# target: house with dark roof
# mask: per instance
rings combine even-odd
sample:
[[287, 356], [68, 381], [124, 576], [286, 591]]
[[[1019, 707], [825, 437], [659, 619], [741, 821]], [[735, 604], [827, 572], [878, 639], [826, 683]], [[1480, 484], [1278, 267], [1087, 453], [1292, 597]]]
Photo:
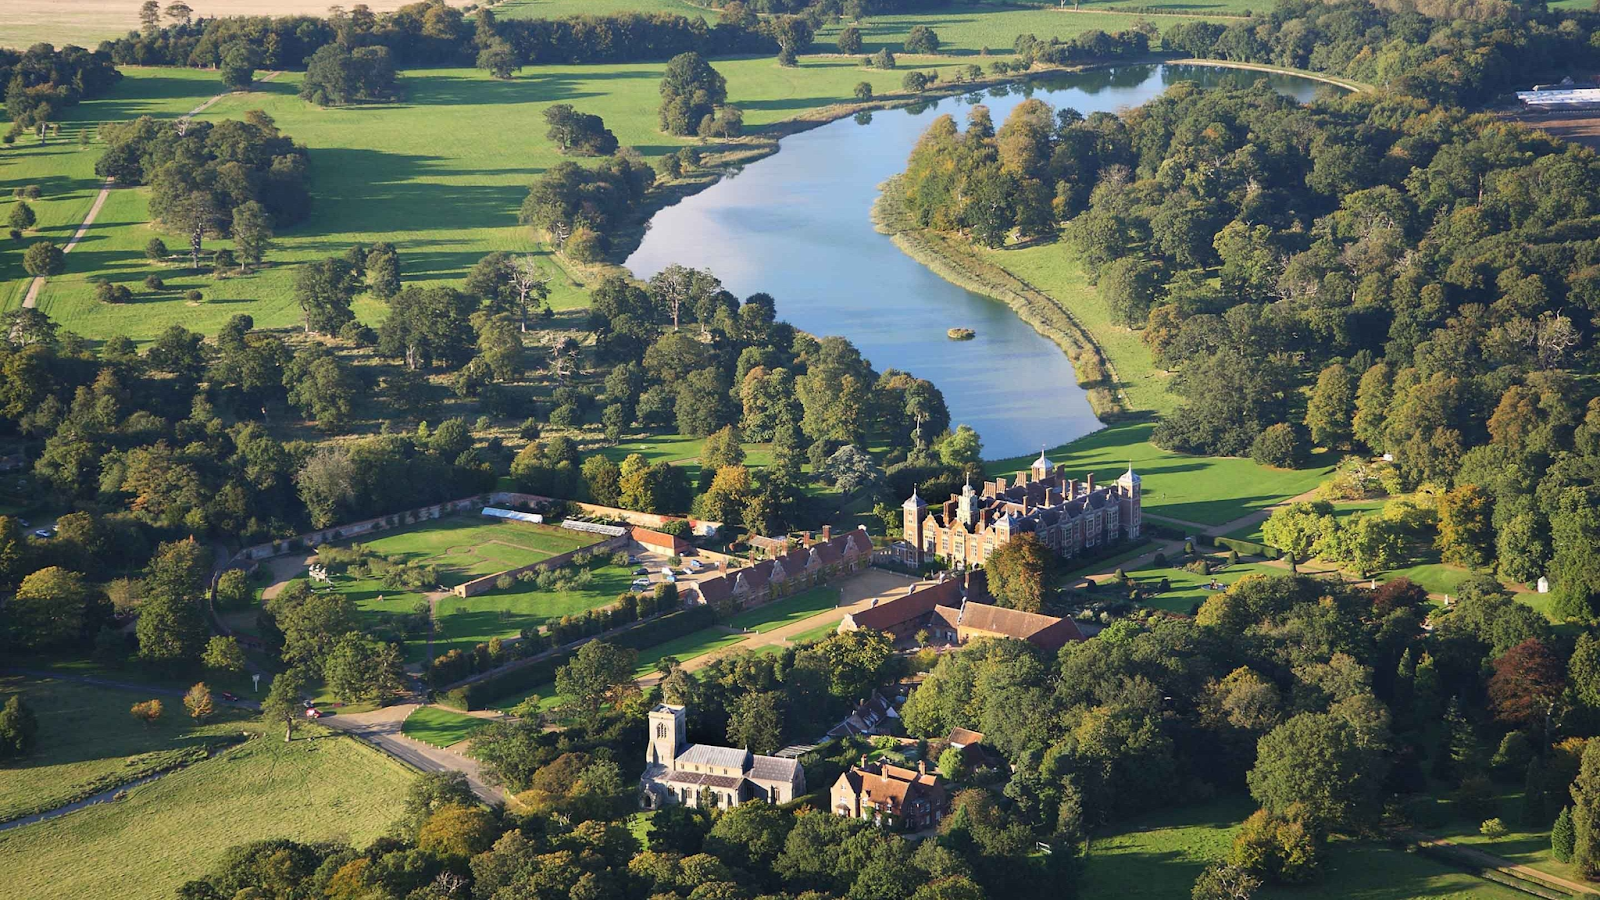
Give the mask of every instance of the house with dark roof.
[[914, 770], [883, 763], [868, 763], [863, 756], [861, 763], [841, 775], [830, 790], [830, 808], [835, 815], [876, 822], [882, 825], [915, 831], [933, 827], [950, 811], [950, 798], [940, 775], [927, 772], [925, 761]]
[[787, 802], [806, 792], [804, 771], [798, 760], [754, 754], [747, 749], [688, 743], [686, 739], [686, 708], [678, 704], [658, 704], [648, 715], [647, 767], [641, 778], [641, 806], [649, 810], [675, 804], [716, 809], [736, 806], [756, 798], [777, 804]]
[[870, 696], [861, 702], [840, 722], [827, 732], [826, 737], [832, 739], [859, 736], [892, 735], [899, 731], [900, 715], [894, 704], [875, 689]]

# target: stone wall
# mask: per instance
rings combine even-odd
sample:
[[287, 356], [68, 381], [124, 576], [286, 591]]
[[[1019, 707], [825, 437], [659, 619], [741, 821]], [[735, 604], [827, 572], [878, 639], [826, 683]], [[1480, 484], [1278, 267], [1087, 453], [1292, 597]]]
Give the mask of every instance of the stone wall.
[[592, 545], [565, 553], [531, 564], [499, 572], [469, 581], [455, 587], [452, 592], [462, 598], [480, 595], [494, 589], [496, 581], [503, 576], [515, 577], [523, 573], [556, 568], [567, 564], [579, 553], [587, 552], [591, 554], [608, 553], [628, 547], [634, 543], [629, 536], [623, 535]]

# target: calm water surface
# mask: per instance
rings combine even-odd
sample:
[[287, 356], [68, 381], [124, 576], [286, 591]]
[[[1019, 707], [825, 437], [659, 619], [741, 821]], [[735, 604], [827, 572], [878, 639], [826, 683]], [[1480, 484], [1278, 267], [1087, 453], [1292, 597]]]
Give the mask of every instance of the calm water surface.
[[[882, 181], [902, 171], [919, 136], [937, 115], [950, 112], [964, 128], [967, 107], [987, 104], [997, 127], [1026, 96], [1085, 113], [1120, 110], [1146, 103], [1180, 80], [1211, 86], [1248, 84], [1260, 80], [1305, 103], [1322, 86], [1308, 79], [1208, 67], [1140, 65], [1057, 77], [1012, 88], [944, 99], [918, 108], [874, 112], [867, 124], [849, 118], [781, 140], [782, 151], [655, 215], [643, 243], [624, 263], [639, 278], [649, 278], [673, 262], [710, 271], [740, 297], [763, 290], [777, 298], [779, 316], [809, 333], [849, 337], [879, 371], [893, 367], [930, 380], [943, 391], [954, 422], [978, 429], [987, 459], [1019, 455], [1086, 435], [1100, 427], [1065, 355], [1003, 304], [948, 283], [906, 255], [871, 225], [870, 212]], [[950, 341], [944, 332], [955, 325], [976, 329], [974, 341]]]

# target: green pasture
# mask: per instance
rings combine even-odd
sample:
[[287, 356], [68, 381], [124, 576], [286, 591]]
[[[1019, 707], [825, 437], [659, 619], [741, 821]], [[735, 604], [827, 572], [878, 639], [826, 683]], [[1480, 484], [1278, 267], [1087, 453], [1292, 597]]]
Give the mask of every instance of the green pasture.
[[572, 590], [541, 590], [535, 584], [519, 581], [511, 588], [467, 598], [451, 595], [440, 598], [435, 607], [434, 657], [454, 649], [469, 652], [477, 645], [496, 637], [505, 638], [516, 636], [524, 629], [536, 630], [547, 622], [609, 605], [629, 589], [633, 576], [629, 567], [607, 565], [592, 570], [592, 580], [588, 586]]
[[305, 842], [341, 838], [362, 847], [383, 833], [400, 814], [404, 792], [413, 772], [350, 738], [307, 724], [285, 745], [281, 728], [250, 727], [255, 738], [234, 750], [130, 791], [127, 798], [0, 834], [0, 871], [7, 872], [0, 896], [41, 900], [116, 900], [173, 896], [178, 885], [209, 872], [228, 847], [255, 840], [289, 836]]
[[736, 614], [727, 623], [730, 627], [762, 633], [799, 622], [837, 608], [841, 593], [838, 587], [821, 586], [793, 596], [785, 598]]
[[557, 18], [580, 15], [604, 16], [628, 12], [651, 13], [661, 12], [708, 19], [714, 23], [718, 13], [714, 10], [706, 10], [679, 0], [506, 0], [492, 7], [496, 18], [501, 20], [516, 19]]
[[[1207, 864], [1225, 855], [1239, 825], [1255, 807], [1245, 797], [1229, 797], [1206, 804], [1160, 811], [1111, 828], [1092, 837], [1079, 884], [1080, 897], [1168, 898], [1187, 897], [1194, 880]], [[1524, 896], [1429, 858], [1376, 843], [1338, 840], [1330, 846], [1322, 876], [1310, 884], [1292, 887], [1267, 887], [1254, 895], [1262, 900], [1406, 900], [1424, 897], [1434, 900], [1509, 900]]]
[[467, 739], [477, 731], [491, 723], [489, 719], [461, 714], [437, 707], [423, 706], [413, 711], [402, 724], [402, 733], [408, 737], [439, 748], [448, 747]]
[[[459, 281], [482, 255], [496, 250], [541, 252], [532, 233], [515, 223], [528, 183], [562, 158], [545, 137], [544, 109], [562, 101], [602, 116], [623, 143], [651, 158], [700, 142], [663, 135], [657, 127], [658, 87], [664, 63], [527, 67], [510, 81], [498, 81], [475, 69], [411, 69], [403, 74], [404, 99], [397, 103], [334, 109], [321, 109], [297, 98], [300, 74], [291, 72], [248, 93], [229, 96], [204, 113], [207, 119], [241, 118], [251, 108], [267, 111], [283, 131], [310, 148], [315, 206], [310, 219], [279, 234], [265, 268], [243, 277], [186, 276], [174, 266], [152, 266], [141, 251], [150, 237], [144, 189], [118, 191], [84, 244], [68, 258], [68, 272], [47, 284], [40, 306], [64, 326], [94, 339], [120, 334], [147, 341], [172, 323], [213, 332], [232, 314], [249, 313], [259, 327], [293, 326], [301, 317], [292, 295], [293, 264], [341, 253], [352, 244], [391, 241], [401, 250], [404, 279], [419, 282]], [[880, 95], [898, 92], [904, 72], [862, 69], [851, 59], [806, 57], [798, 68], [785, 68], [765, 57], [719, 60], [714, 64], [727, 78], [730, 101], [744, 111], [747, 130], [760, 135], [780, 121], [819, 107], [853, 100], [854, 85], [867, 80]], [[217, 89], [213, 75], [185, 70], [160, 70], [160, 75], [123, 83], [115, 93], [116, 103], [85, 104], [74, 115], [126, 119], [149, 109], [183, 113]], [[73, 155], [76, 206], [53, 211], [45, 225], [70, 232], [92, 199], [92, 167], [101, 147], [80, 150], [68, 140], [70, 151], [58, 144], [39, 150], [24, 143], [8, 153], [4, 187], [34, 183], [63, 166], [56, 154]], [[553, 276], [552, 305], [566, 309], [586, 304], [584, 285], [545, 260]], [[94, 301], [89, 279], [101, 277], [130, 286], [135, 301], [115, 308]], [[3, 254], [0, 281], [21, 280], [20, 255]], [[170, 282], [159, 295], [143, 291], [142, 280], [154, 271]], [[363, 300], [356, 309], [368, 321], [382, 320], [382, 304]], [[195, 92], [192, 101], [174, 98], [167, 72], [183, 73], [173, 80]], [[202, 290], [206, 301], [191, 307], [182, 296], [190, 287]], [[924, 70], [965, 64], [950, 57], [918, 65]], [[19, 284], [7, 284], [5, 296], [21, 296]]]
[[131, 704], [152, 698], [131, 692], [94, 687], [71, 681], [3, 676], [0, 680], [0, 699], [20, 691], [39, 721], [39, 741], [32, 755], [0, 768], [0, 820], [41, 807], [54, 807], [143, 776], [186, 748], [204, 747], [219, 738], [237, 733], [246, 714], [219, 704], [217, 712], [202, 724], [189, 717], [179, 698], [163, 696], [164, 716], [149, 726], [130, 715]]
[[[600, 449], [599, 454], [619, 463], [631, 454], [639, 454], [650, 463], [666, 462], [683, 469], [691, 482], [697, 482], [700, 472], [700, 457], [703, 451], [705, 439], [687, 437], [675, 434], [646, 435], [628, 439]], [[754, 470], [771, 464], [771, 444], [747, 442], [742, 445], [746, 455], [744, 465]]]
[[[39, 201], [29, 201], [39, 219], [35, 230], [25, 234], [23, 246], [37, 240], [50, 240], [64, 247], [88, 212], [103, 183], [93, 172], [103, 144], [80, 145], [80, 138], [86, 131], [92, 136], [100, 124], [148, 115], [162, 119], [181, 116], [223, 90], [215, 72], [175, 68], [119, 67], [125, 78], [105, 97], [85, 101], [60, 113], [61, 133], [41, 146], [34, 137], [23, 136], [0, 153], [0, 222], [11, 213], [13, 188], [38, 185], [44, 194]], [[23, 248], [0, 236], [0, 310], [18, 306], [27, 290], [28, 278], [21, 265]], [[112, 253], [102, 234], [93, 230], [68, 258], [69, 268], [100, 269], [123, 253]], [[135, 226], [124, 192], [114, 192], [100, 216], [100, 221], [124, 228]], [[145, 208], [141, 202], [135, 211], [142, 217]]]
[[[1141, 478], [1144, 512], [1202, 525], [1219, 525], [1313, 489], [1330, 472], [1333, 461], [1326, 453], [1307, 469], [1281, 470], [1260, 466], [1248, 458], [1191, 456], [1163, 450], [1148, 441], [1154, 425], [1148, 422], [1126, 422], [1111, 426], [1049, 451], [1047, 457], [1070, 476], [1080, 478], [1092, 471], [1100, 484], [1113, 481], [1127, 470], [1130, 463]], [[1011, 476], [1030, 467], [1036, 454], [986, 462], [988, 474]]]

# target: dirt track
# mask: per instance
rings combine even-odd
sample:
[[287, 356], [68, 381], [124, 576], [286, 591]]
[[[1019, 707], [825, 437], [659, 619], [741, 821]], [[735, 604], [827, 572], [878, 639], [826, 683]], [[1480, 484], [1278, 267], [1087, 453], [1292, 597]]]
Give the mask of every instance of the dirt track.
[[1600, 151], [1600, 111], [1581, 111], [1561, 110], [1544, 112], [1521, 111], [1507, 115], [1508, 118], [1565, 140], [1582, 144]]

